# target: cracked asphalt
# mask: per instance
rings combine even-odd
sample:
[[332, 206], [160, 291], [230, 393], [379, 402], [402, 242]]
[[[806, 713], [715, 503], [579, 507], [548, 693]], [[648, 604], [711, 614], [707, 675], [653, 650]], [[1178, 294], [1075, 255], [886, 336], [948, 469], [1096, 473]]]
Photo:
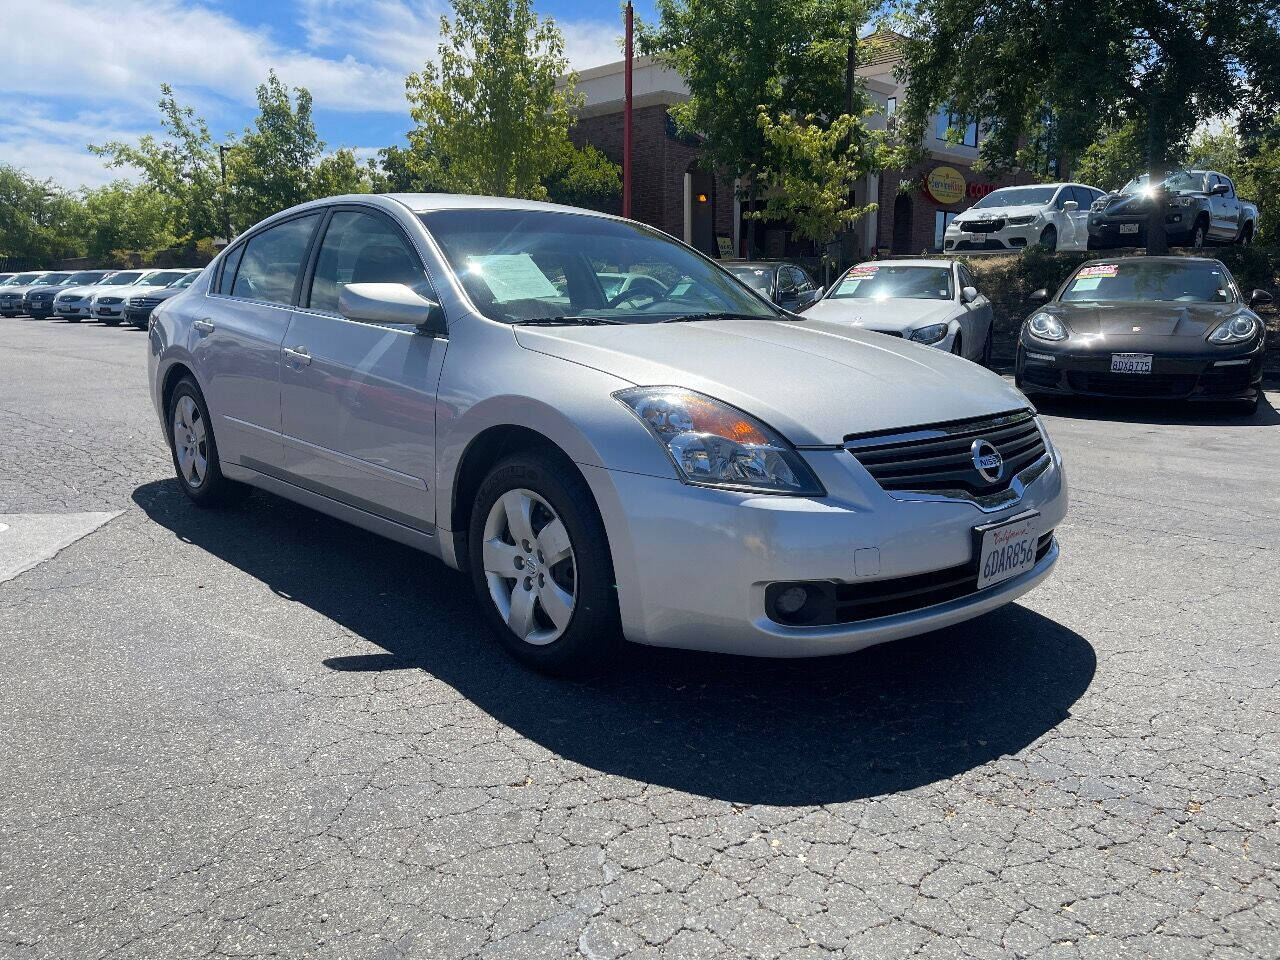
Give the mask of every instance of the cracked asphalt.
[[1074, 485], [1057, 575], [1019, 603], [955, 629], [823, 661], [767, 662], [633, 648], [612, 678], [570, 683], [529, 674], [502, 655], [481, 627], [465, 579], [418, 554], [261, 493], [230, 513], [201, 513], [178, 492], [145, 389], [144, 334], [86, 324], [0, 320], [0, 515], [124, 510], [122, 515], [0, 587], [0, 956], [6, 958], [353, 957], [822, 958], [1271, 958], [1280, 957], [1280, 604], [1276, 576], [1280, 513], [1280, 394], [1251, 419], [1221, 412], [1056, 405], [1045, 410]]

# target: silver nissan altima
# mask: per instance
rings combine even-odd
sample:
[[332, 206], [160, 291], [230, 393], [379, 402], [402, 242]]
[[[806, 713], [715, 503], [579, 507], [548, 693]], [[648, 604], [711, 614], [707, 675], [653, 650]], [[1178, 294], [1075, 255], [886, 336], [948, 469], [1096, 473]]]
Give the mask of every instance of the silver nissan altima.
[[427, 552], [470, 575], [485, 616], [509, 651], [541, 670], [574, 673], [606, 666], [622, 640], [769, 657], [841, 653], [954, 624], [1008, 603], [1044, 580], [1059, 556], [1054, 534], [1068, 503], [1062, 460], [1025, 396], [982, 367], [932, 348], [780, 311], [704, 256], [653, 228], [614, 217], [542, 203], [467, 196], [343, 196], [304, 204], [271, 217], [240, 236], [185, 291], [154, 309], [149, 332], [150, 385], [182, 490], [199, 506], [222, 505], [255, 486]]

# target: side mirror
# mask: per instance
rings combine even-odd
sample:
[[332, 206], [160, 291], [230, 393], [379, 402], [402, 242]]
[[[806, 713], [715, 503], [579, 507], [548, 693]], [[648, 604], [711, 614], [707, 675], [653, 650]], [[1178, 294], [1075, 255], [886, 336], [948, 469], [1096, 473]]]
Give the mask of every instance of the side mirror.
[[961, 301], [966, 304], [971, 303], [977, 299], [979, 295], [978, 290], [972, 286], [966, 285], [961, 290]]
[[1047, 289], [1041, 288], [1029, 295], [1028, 301], [1034, 303], [1045, 303], [1050, 299], [1050, 295]]
[[816, 303], [818, 301], [822, 298], [826, 291], [825, 286], [817, 286], [813, 292], [812, 298], [812, 302]]
[[1215, 196], [1226, 195], [1229, 191], [1228, 185], [1219, 183], [1214, 185], [1209, 192], [1211, 196]]
[[440, 304], [420, 295], [407, 285], [398, 283], [354, 283], [343, 286], [339, 293], [338, 312], [345, 318], [356, 321], [418, 327], [433, 333], [444, 333]]
[[1250, 306], [1258, 306], [1272, 303], [1274, 299], [1272, 295], [1265, 290], [1259, 289], [1255, 289], [1251, 292], [1249, 300]]
[[1074, 212], [1079, 209], [1079, 205], [1077, 201], [1071, 200], [1063, 202], [1063, 210], [1066, 212]]

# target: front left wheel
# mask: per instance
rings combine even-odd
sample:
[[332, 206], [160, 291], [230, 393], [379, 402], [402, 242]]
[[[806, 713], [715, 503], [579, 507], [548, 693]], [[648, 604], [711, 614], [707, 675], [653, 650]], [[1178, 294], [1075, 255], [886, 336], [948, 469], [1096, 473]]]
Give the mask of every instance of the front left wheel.
[[468, 536], [468, 556], [473, 585], [489, 624], [504, 646], [519, 659], [538, 670], [559, 675], [580, 675], [602, 670], [616, 654], [621, 639], [611, 558], [603, 524], [589, 488], [571, 463], [545, 453], [533, 452], [513, 456], [497, 464], [485, 479], [474, 502]]

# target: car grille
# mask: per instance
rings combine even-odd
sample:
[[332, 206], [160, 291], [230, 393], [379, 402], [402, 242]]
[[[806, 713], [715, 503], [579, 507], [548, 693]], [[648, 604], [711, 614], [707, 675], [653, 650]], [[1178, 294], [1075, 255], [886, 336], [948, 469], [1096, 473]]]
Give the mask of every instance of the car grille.
[[962, 223], [960, 227], [962, 231], [972, 233], [992, 233], [1000, 231], [1005, 227], [1006, 223], [1005, 219], [1001, 218], [986, 220], [973, 220]]
[[154, 297], [135, 297], [128, 301], [130, 307], [139, 308], [153, 308], [161, 302], [160, 298]]
[[1195, 374], [1131, 375], [1090, 372], [1068, 372], [1067, 377], [1071, 390], [1108, 396], [1140, 398], [1144, 397], [1163, 398], [1185, 397], [1194, 390], [1197, 379]]
[[989, 239], [985, 241], [966, 240], [962, 239], [955, 243], [953, 249], [958, 250], [1002, 250], [1007, 249], [1002, 241], [994, 239]]
[[102, 305], [114, 305], [119, 304], [123, 301], [121, 297], [99, 297], [96, 302]]
[[83, 299], [82, 297], [78, 295], [67, 294], [59, 296], [56, 300], [57, 303], [62, 304], [66, 304], [77, 303]]
[[[953, 567], [918, 575], [875, 581], [836, 584], [836, 623], [853, 623], [910, 612], [969, 596], [977, 593], [978, 559], [976, 555], [971, 561]], [[1036, 556], [1037, 564], [1049, 553], [1053, 542], [1053, 530], [1038, 537]]]
[[[1000, 415], [920, 427], [909, 431], [896, 430], [845, 438], [845, 446], [885, 491], [910, 492], [962, 492], [983, 497], [1007, 490], [1018, 473], [1041, 459], [1046, 453], [1045, 441], [1031, 411], [1024, 410]], [[985, 440], [996, 448], [1003, 461], [1003, 469], [995, 483], [985, 480], [975, 465], [971, 447], [978, 440]]]

